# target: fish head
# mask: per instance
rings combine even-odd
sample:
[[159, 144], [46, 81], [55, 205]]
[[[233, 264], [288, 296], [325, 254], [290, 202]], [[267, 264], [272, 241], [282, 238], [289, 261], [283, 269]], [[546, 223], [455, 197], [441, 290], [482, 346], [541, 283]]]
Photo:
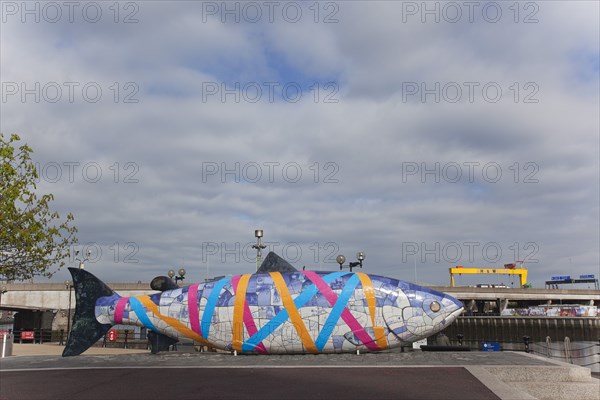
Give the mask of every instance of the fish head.
[[464, 305], [458, 300], [447, 294], [409, 283], [398, 287], [396, 303], [392, 306], [384, 307], [383, 314], [389, 329], [400, 342], [413, 342], [430, 336], [441, 331], [454, 322], [464, 309]]

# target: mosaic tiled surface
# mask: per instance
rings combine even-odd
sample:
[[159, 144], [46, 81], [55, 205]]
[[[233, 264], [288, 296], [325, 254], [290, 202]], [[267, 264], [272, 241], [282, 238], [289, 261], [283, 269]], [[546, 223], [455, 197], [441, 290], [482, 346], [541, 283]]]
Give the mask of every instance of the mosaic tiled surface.
[[461, 311], [462, 304], [448, 295], [402, 281], [363, 273], [299, 271], [286, 273], [276, 272], [228, 277], [215, 281], [193, 285], [152, 295], [123, 298], [116, 294], [98, 299], [96, 303], [96, 319], [103, 324], [126, 324], [139, 325], [182, 341], [193, 341], [220, 349], [247, 353], [276, 354], [305, 353], [334, 353], [383, 350], [430, 336], [451, 324]]

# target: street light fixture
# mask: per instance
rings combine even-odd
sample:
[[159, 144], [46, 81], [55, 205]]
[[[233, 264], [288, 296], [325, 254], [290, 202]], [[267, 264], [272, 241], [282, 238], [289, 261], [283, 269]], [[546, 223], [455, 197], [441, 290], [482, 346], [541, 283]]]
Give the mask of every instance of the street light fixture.
[[8, 291], [6, 287], [7, 286], [1, 286], [0, 289], [0, 304], [1, 306], [1, 301], [2, 295]]
[[[1, 286], [0, 289], [0, 306], [1, 306], [2, 296], [5, 292], [6, 294], [8, 290], [7, 290], [6, 286]], [[3, 316], [3, 314], [1, 310], [0, 311], [0, 316]]]
[[262, 263], [262, 259], [261, 250], [266, 248], [266, 246], [261, 244], [261, 238], [262, 238], [264, 234], [262, 229], [259, 229], [255, 230], [255, 236], [257, 239], [257, 244], [256, 244], [251, 247], [257, 250], [256, 263], [256, 270], [258, 271], [259, 268], [261, 263]]
[[346, 257], [343, 255], [338, 255], [336, 258], [337, 263], [340, 265], [340, 270], [341, 270], [345, 267], [349, 268], [351, 273], [353, 268], [358, 267], [362, 268], [363, 266], [363, 262], [366, 257], [365, 253], [363, 252], [357, 252], [356, 256], [358, 260], [357, 262], [349, 262], [349, 266], [344, 266], [345, 260], [346, 262]]
[[168, 272], [168, 276], [172, 279], [174, 279], [177, 285], [179, 280], [183, 280], [185, 279], [184, 276], [186, 274], [186, 270], [182, 268], [181, 267], [178, 271], [179, 276], [175, 276], [175, 271], [173, 270], [169, 270]]
[[[88, 249], [84, 258], [83, 259], [83, 260], [79, 258], [76, 258], [77, 261], [80, 261], [79, 265], [79, 269], [84, 269], [84, 263], [89, 260], [89, 258], [91, 255], [91, 251]], [[78, 256], [79, 255], [79, 251], [76, 251], [76, 256]]]
[[67, 280], [63, 283], [65, 284], [65, 288], [69, 290], [68, 310], [67, 331], [67, 340], [68, 338], [70, 333], [71, 317], [71, 293], [73, 285], [71, 281]]

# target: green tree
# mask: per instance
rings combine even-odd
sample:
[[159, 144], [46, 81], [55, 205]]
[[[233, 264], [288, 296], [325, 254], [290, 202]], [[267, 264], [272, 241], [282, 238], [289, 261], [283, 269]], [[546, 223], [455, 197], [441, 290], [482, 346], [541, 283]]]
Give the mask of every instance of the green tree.
[[75, 234], [77, 230], [72, 224], [74, 217], [70, 212], [64, 221], [60, 222], [60, 215], [49, 207], [54, 198], [52, 194], [44, 194], [39, 197], [36, 193], [36, 183], [38, 176], [35, 166], [31, 159], [32, 149], [26, 144], [19, 144], [20, 137], [12, 134], [8, 140], [0, 132], [0, 277], [10, 280], [25, 280], [39, 275], [50, 277], [65, 264], [71, 246], [77, 242]]

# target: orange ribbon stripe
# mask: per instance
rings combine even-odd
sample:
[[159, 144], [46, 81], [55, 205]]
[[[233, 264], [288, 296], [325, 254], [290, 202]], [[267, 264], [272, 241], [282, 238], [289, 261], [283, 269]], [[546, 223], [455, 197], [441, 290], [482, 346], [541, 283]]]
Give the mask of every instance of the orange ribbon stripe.
[[243, 322], [244, 310], [246, 298], [246, 294], [248, 283], [250, 278], [250, 274], [246, 274], [241, 276], [236, 289], [235, 294], [234, 311], [232, 325], [232, 349], [242, 352], [243, 336], [244, 326]]
[[212, 346], [205, 339], [189, 328], [183, 324], [179, 320], [170, 317], [164, 316], [160, 314], [158, 306], [151, 300], [149, 296], [145, 295], [135, 296], [137, 300], [155, 315], [163, 321], [181, 333], [185, 336], [190, 338], [198, 342], [203, 345]]
[[283, 304], [289, 316], [291, 321], [295, 328], [305, 348], [312, 353], [318, 354], [319, 352], [302, 319], [297, 308], [296, 307], [281, 273], [277, 272], [269, 272], [272, 278], [278, 292], [283, 302]]
[[375, 294], [372, 282], [370, 278], [367, 274], [361, 273], [355, 273], [360, 279], [364, 294], [366, 298], [368, 307], [372, 322], [374, 332], [375, 340], [379, 348], [382, 350], [387, 348], [387, 342], [385, 338], [385, 328], [383, 327], [376, 326], [375, 321], [376, 301]]

